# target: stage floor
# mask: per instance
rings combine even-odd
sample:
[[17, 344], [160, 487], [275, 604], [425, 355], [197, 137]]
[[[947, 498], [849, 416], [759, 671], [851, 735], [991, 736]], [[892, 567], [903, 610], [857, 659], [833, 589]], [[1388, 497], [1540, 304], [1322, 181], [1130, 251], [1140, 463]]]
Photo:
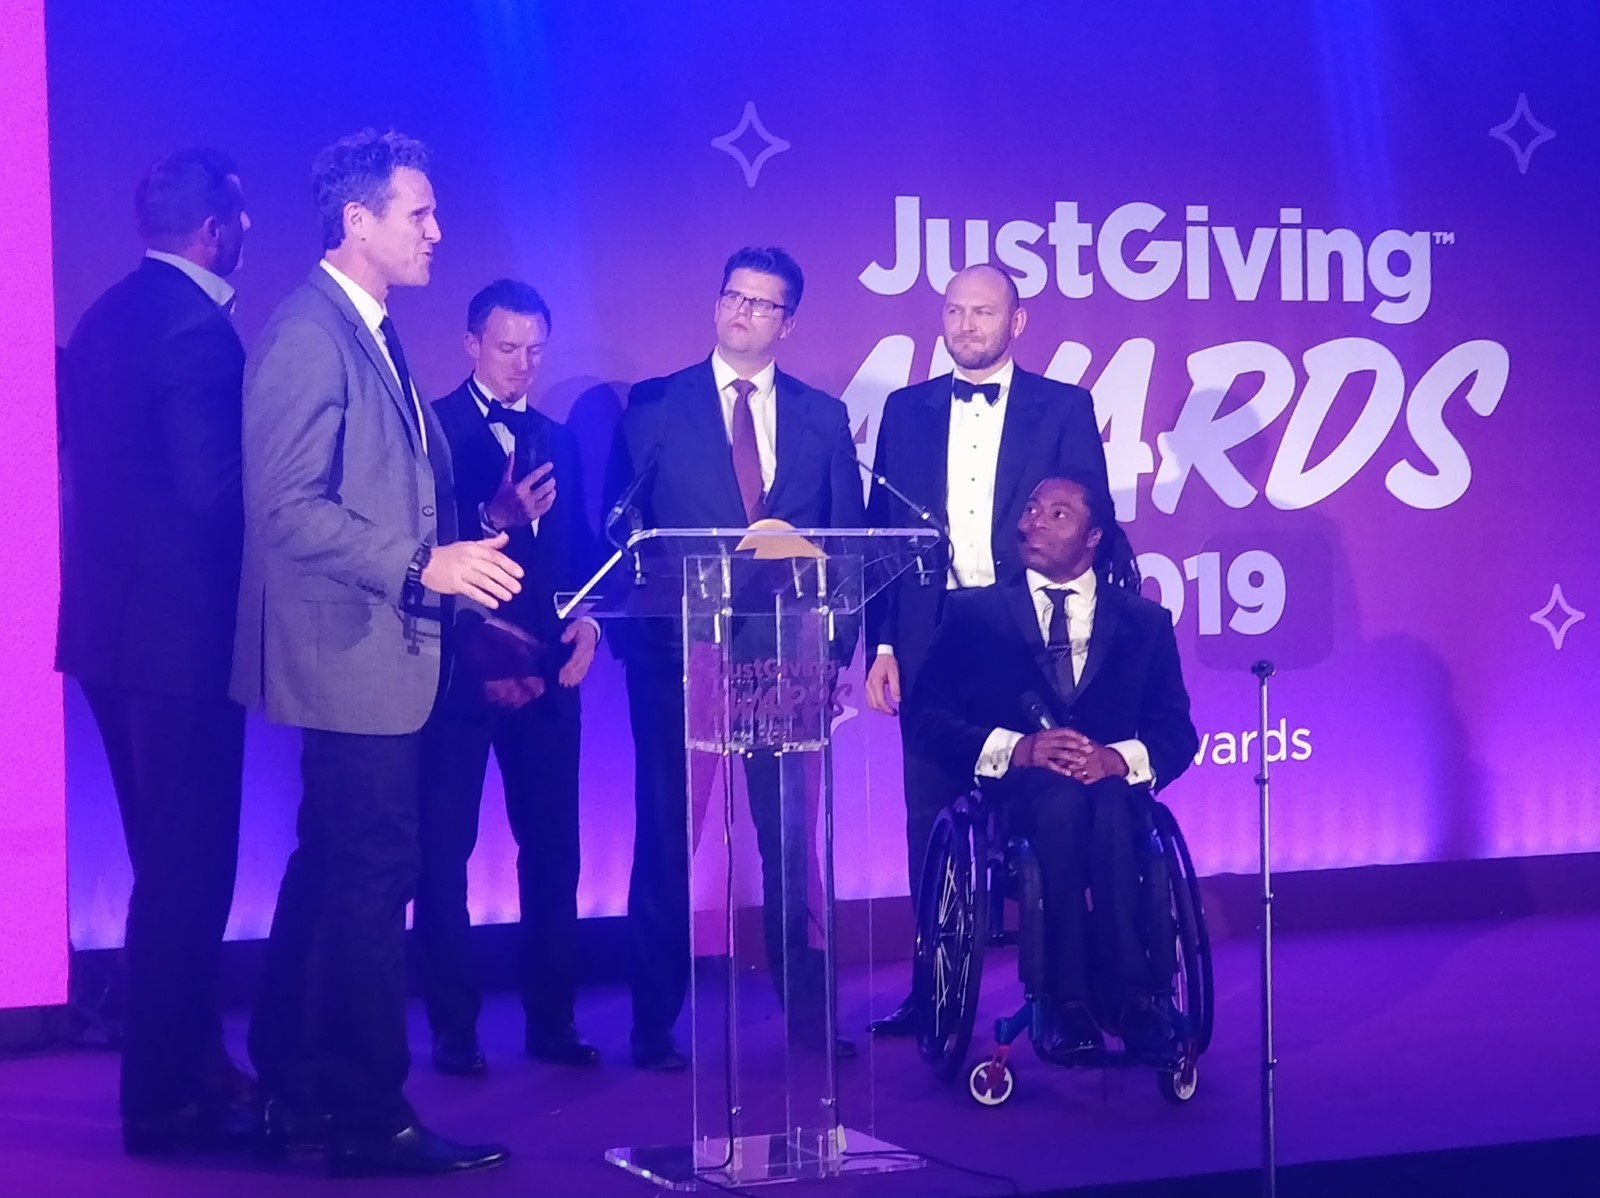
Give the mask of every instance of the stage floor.
[[[1277, 962], [1279, 1157], [1283, 1165], [1593, 1135], [1600, 1127], [1600, 916], [1549, 916], [1494, 923], [1438, 925], [1282, 937]], [[1081, 1186], [1249, 1169], [1259, 1160], [1257, 944], [1236, 938], [1217, 947], [1218, 1026], [1195, 1099], [1180, 1109], [1161, 1100], [1149, 1072], [1065, 1073], [1020, 1050], [1018, 1092], [1003, 1109], [980, 1109], [960, 1085], [937, 1085], [906, 1041], [873, 1045], [860, 1033], [874, 989], [891, 1001], [903, 975], [853, 971], [841, 981], [841, 1017], [864, 1054], [840, 1067], [846, 1124], [955, 1165], [1009, 1178], [1028, 1195]], [[686, 1126], [687, 1078], [641, 1074], [626, 1065], [627, 994], [615, 986], [583, 995], [580, 1024], [607, 1056], [602, 1070], [578, 1073], [538, 1065], [520, 1057], [520, 1015], [509, 996], [492, 996], [481, 1028], [491, 1072], [482, 1080], [442, 1079], [428, 1068], [426, 1028], [414, 1007], [411, 1039], [418, 1063], [408, 1092], [425, 1119], [448, 1134], [504, 1140], [516, 1155], [504, 1170], [440, 1183], [453, 1193], [647, 1196], [655, 1188], [603, 1162], [611, 1145], [677, 1141]], [[0, 1192], [10, 1195], [235, 1195], [334, 1192], [311, 1161], [266, 1170], [229, 1158], [156, 1164], [128, 1161], [119, 1151], [115, 1113], [116, 1059], [85, 1049], [0, 1062]], [[946, 1196], [1013, 1193], [1009, 1185], [934, 1165], [916, 1172], [827, 1182], [832, 1195]], [[991, 955], [975, 1056], [989, 1043], [984, 1023], [1020, 997], [1011, 950]], [[394, 1182], [340, 1182], [338, 1192], [389, 1192]], [[822, 1183], [794, 1183], [783, 1194], [822, 1193]]]

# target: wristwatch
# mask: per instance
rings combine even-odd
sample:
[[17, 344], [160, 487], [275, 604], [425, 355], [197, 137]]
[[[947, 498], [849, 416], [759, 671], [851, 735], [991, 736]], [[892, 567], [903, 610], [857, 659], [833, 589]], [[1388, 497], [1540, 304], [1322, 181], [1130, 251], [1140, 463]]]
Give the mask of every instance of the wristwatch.
[[420, 545], [408, 564], [405, 583], [408, 592], [416, 593], [423, 588], [422, 575], [431, 561], [433, 546], [425, 542]]

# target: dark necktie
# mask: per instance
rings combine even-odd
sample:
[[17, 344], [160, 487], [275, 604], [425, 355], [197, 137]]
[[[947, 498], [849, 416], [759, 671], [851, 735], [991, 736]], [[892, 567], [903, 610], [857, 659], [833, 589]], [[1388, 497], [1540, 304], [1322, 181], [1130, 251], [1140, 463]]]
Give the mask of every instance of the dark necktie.
[[1000, 396], [1001, 388], [1000, 383], [975, 383], [959, 378], [954, 379], [953, 396], [957, 402], [969, 402], [980, 396], [990, 405], [996, 404]]
[[409, 374], [397, 330], [390, 317], [386, 314], [379, 324], [379, 332], [382, 337], [398, 378], [405, 409], [410, 415], [410, 421], [415, 432], [417, 421], [417, 415]]
[[748, 522], [753, 523], [763, 517], [763, 479], [750, 400], [756, 389], [755, 384], [749, 380], [737, 379], [730, 383], [735, 393], [731, 425], [731, 447], [735, 474]]
[[1058, 684], [1064, 693], [1070, 693], [1075, 685], [1070, 638], [1066, 608], [1067, 598], [1072, 592], [1071, 588], [1048, 588], [1043, 588], [1043, 593], [1052, 605], [1049, 620], [1046, 639], [1047, 648], [1055, 664]]

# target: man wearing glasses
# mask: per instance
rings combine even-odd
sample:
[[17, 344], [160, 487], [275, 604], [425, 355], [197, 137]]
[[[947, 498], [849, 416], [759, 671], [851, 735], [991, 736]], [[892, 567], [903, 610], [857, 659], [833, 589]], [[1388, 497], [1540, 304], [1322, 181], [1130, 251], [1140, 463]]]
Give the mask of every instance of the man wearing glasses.
[[[674, 374], [635, 385], [619, 427], [608, 478], [608, 499], [638, 480], [634, 505], [641, 528], [741, 528], [770, 517], [797, 527], [860, 527], [865, 519], [860, 478], [844, 404], [775, 368], [776, 345], [793, 331], [803, 288], [802, 272], [789, 254], [778, 248], [744, 248], [729, 257], [713, 309], [716, 347], [707, 359]], [[686, 997], [690, 959], [683, 659], [675, 620], [632, 620], [614, 642], [624, 659], [636, 758], [636, 833], [628, 912], [634, 953], [632, 1058], [642, 1069], [673, 1070], [687, 1066], [671, 1034]], [[800, 930], [784, 926], [783, 875], [780, 859], [779, 771], [799, 760], [758, 753], [746, 758], [746, 779], [763, 862], [766, 947], [775, 978], [788, 976], [786, 1003], [799, 1026], [797, 1008], [823, 1001], [821, 964]], [[833, 658], [844, 665], [854, 651], [854, 626], [834, 640]]]

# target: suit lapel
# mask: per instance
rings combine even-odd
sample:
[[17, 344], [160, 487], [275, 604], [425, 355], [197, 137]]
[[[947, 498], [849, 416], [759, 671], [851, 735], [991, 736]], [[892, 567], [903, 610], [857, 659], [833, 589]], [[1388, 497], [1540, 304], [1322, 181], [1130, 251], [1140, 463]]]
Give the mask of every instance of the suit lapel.
[[[948, 522], [948, 470], [953, 374], [947, 374], [928, 381], [922, 400], [929, 410], [927, 415], [924, 452], [915, 456], [925, 464], [927, 473], [924, 493], [929, 497], [927, 502], [943, 522]], [[914, 498], [918, 492], [910, 491]]]
[[1065, 702], [1068, 697], [1061, 694], [1056, 677], [1055, 664], [1050, 655], [1038, 622], [1038, 618], [1031, 593], [1025, 581], [1014, 581], [1000, 584], [999, 589], [1016, 626], [1050, 692]]
[[796, 469], [796, 465], [802, 454], [806, 428], [803, 410], [805, 400], [798, 381], [777, 371], [774, 382], [776, 461], [774, 480], [765, 507], [768, 512], [777, 510], [779, 497]]
[[458, 391], [439, 402], [437, 413], [442, 420], [447, 417], [459, 432], [462, 462], [457, 467], [459, 473], [466, 476], [469, 471], [480, 472], [486, 477], [487, 488], [492, 494], [505, 467], [506, 456], [468, 386], [464, 384]]
[[1007, 516], [1019, 488], [1028, 474], [1025, 468], [1039, 441], [1040, 396], [1031, 384], [1033, 376], [1018, 368], [1014, 368], [996, 468], [992, 531], [997, 533], [1010, 531]]
[[420, 458], [422, 454], [416, 412], [412, 405], [411, 397], [402, 395], [396, 374], [374, 336], [341, 286], [320, 265], [313, 268], [310, 283], [333, 302], [352, 327], [353, 337], [362, 348], [400, 414], [413, 453]]
[[1096, 604], [1087, 657], [1084, 669], [1073, 692], [1074, 699], [1086, 691], [1107, 658], [1118, 629], [1125, 598], [1123, 590], [1102, 581], [1096, 587]]
[[733, 467], [732, 452], [722, 408], [722, 402], [709, 357], [706, 361], [688, 373], [688, 403], [692, 433], [687, 442], [692, 453], [700, 453], [703, 445], [705, 467], [712, 476], [711, 486], [720, 492], [721, 505], [730, 513], [738, 513], [732, 525], [740, 528], [746, 524], [744, 504]]

